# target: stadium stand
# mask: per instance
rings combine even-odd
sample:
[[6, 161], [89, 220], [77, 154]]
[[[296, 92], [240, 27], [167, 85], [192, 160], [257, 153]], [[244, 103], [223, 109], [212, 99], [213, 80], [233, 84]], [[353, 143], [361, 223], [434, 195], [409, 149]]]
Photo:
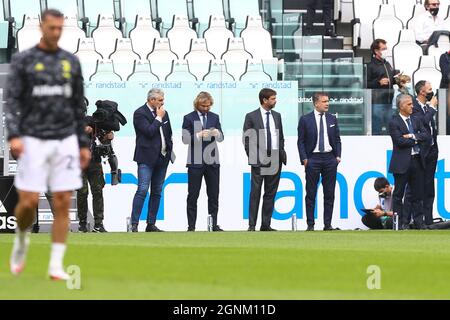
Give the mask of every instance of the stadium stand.
[[232, 75], [227, 72], [227, 68], [224, 60], [211, 60], [209, 66], [209, 71], [207, 75], [202, 79], [205, 81], [228, 82], [232, 82], [236, 80], [234, 78]]
[[415, 22], [418, 16], [419, 16], [426, 11], [423, 5], [419, 3], [414, 6], [413, 11], [412, 17], [408, 20], [407, 24], [407, 28], [413, 30], [414, 30], [415, 26]]
[[207, 47], [206, 40], [202, 38], [197, 39], [191, 39], [190, 51], [185, 55], [184, 59], [188, 61], [189, 67], [190, 72], [195, 75], [197, 79], [201, 80], [208, 73], [209, 67], [209, 61], [213, 60], [216, 58], [208, 51]]
[[115, 81], [122, 81], [121, 77], [114, 71], [114, 65], [112, 60], [108, 59], [103, 59], [97, 61], [95, 73], [90, 77], [90, 81], [106, 82]]
[[178, 60], [178, 56], [171, 50], [169, 39], [165, 38], [161, 38], [157, 39], [154, 39], [154, 43], [152, 52], [146, 57], [150, 62], [151, 67], [154, 74], [161, 80], [166, 79], [167, 75], [171, 72], [172, 64], [172, 60]]
[[113, 61], [114, 65], [114, 69], [117, 74], [124, 80], [128, 79], [129, 76], [133, 73], [134, 61], [140, 60], [140, 56], [133, 51], [132, 43], [130, 39], [117, 39], [114, 52], [108, 57]]
[[412, 77], [412, 75], [419, 65], [419, 61], [423, 54], [422, 48], [416, 43], [415, 38], [414, 31], [405, 29], [400, 32], [399, 40], [397, 44], [393, 47], [393, 67], [401, 72], [406, 75]]
[[187, 61], [185, 60], [173, 60], [170, 74], [166, 77], [165, 81], [196, 81], [197, 79], [189, 70], [189, 66]]
[[260, 16], [259, 0], [248, 0], [244, 1], [238, 0], [228, 0], [229, 6], [230, 16], [234, 21], [235, 36], [240, 36], [241, 31], [243, 30], [246, 24], [247, 20], [247, 16]]
[[122, 30], [124, 35], [128, 36], [131, 30], [133, 30], [136, 26], [137, 18], [136, 20], [138, 14], [141, 19], [147, 18], [151, 20], [152, 16], [152, 11], [150, 3], [150, 0], [120, 0], [119, 4], [120, 4], [121, 19], [122, 25]]
[[242, 74], [246, 73], [245, 72], [247, 60], [253, 58], [251, 54], [247, 51], [246, 51], [244, 46], [244, 42], [242, 38], [232, 38], [228, 40], [228, 44], [227, 51], [223, 54], [221, 58], [225, 61], [227, 67], [227, 71], [234, 77], [232, 78], [239, 80]]
[[40, 22], [39, 16], [31, 16], [25, 15], [22, 23], [22, 27], [17, 33], [17, 43], [19, 51], [23, 51], [28, 49], [36, 45], [41, 39]]
[[435, 56], [422, 56], [420, 59], [418, 68], [413, 74], [412, 82], [414, 86], [418, 81], [425, 80], [431, 82], [432, 88], [439, 88], [442, 75], [440, 71], [437, 70], [436, 65]]
[[220, 59], [227, 49], [228, 41], [229, 39], [234, 37], [232, 32], [226, 28], [226, 22], [224, 16], [211, 16], [209, 21], [209, 25], [208, 29], [204, 33], [204, 37], [207, 42], [208, 50], [210, 52], [214, 55], [216, 59]]
[[78, 24], [78, 20], [76, 15], [72, 16], [66, 15], [64, 25], [63, 32], [59, 43], [60, 47], [72, 53], [77, 52], [78, 40], [81, 39], [85, 39], [86, 37], [85, 32], [80, 28]]
[[180, 16], [189, 17], [188, 2], [185, 0], [173, 0], [169, 1], [165, 0], [153, 0], [152, 2], [153, 8], [152, 6], [152, 11], [161, 21], [161, 29], [160, 29], [162, 37], [166, 37], [167, 31], [172, 27], [173, 19], [174, 15]]
[[190, 28], [188, 18], [185, 16], [174, 15], [173, 20], [172, 27], [167, 33], [167, 37], [170, 41], [172, 51], [177, 54], [177, 56], [181, 58], [185, 56], [189, 52], [191, 41], [191, 39], [196, 39], [197, 35], [194, 30]]
[[395, 16], [402, 21], [403, 25], [406, 26], [408, 22], [408, 21], [413, 15], [414, 6], [417, 4], [417, 0], [389, 0], [389, 5], [393, 5], [395, 9]]
[[384, 39], [387, 43], [388, 50], [392, 51], [393, 46], [398, 42], [400, 32], [403, 28], [403, 22], [395, 16], [395, 9], [393, 5], [385, 5], [381, 5], [379, 9], [379, 13], [378, 17], [374, 20], [373, 25], [373, 39]]
[[151, 18], [137, 15], [134, 29], [130, 31], [129, 36], [132, 42], [134, 51], [139, 54], [142, 59], [146, 58], [153, 48], [154, 39], [160, 38], [160, 34], [153, 26]]
[[104, 57], [108, 57], [114, 51], [116, 40], [122, 38], [122, 34], [120, 30], [115, 27], [113, 15], [104, 15], [102, 14], [98, 16], [97, 28], [92, 32], [92, 38], [94, 39], [96, 46], [96, 50]]
[[353, 7], [355, 20], [352, 22], [353, 26], [353, 43], [354, 47], [358, 47], [364, 49], [369, 49], [371, 44], [373, 40], [373, 30], [372, 26], [374, 21], [379, 13], [379, 7], [383, 4], [381, 0], [373, 0], [369, 1], [365, 0], [353, 0]]
[[202, 37], [205, 30], [208, 28], [211, 16], [225, 16], [223, 4], [223, 0], [194, 0], [193, 3], [193, 17], [198, 20], [195, 21], [196, 30], [199, 36]]
[[5, 9], [5, 15], [9, 20], [12, 24], [13, 30], [13, 35], [17, 34], [18, 30], [22, 28], [24, 20], [24, 16], [35, 17], [39, 16], [41, 13], [41, 2], [38, 0], [23, 0], [19, 1], [13, 0], [3, 0], [5, 5], [6, 3], [6, 8], [10, 10], [8, 13]]
[[133, 64], [133, 73], [129, 76], [127, 80], [130, 81], [153, 82], [155, 82], [159, 81], [158, 77], [154, 74], [152, 73], [151, 68], [149, 61], [145, 59], [146, 60], [135, 60]]
[[107, 16], [111, 16], [113, 20], [113, 23], [121, 17], [116, 17], [114, 2], [110, 0], [94, 0], [96, 1], [88, 0], [79, 0], [78, 3], [81, 4], [83, 21], [85, 25], [84, 26], [88, 36], [93, 35], [93, 32], [98, 26], [99, 21], [98, 18], [100, 15], [105, 17]]
[[90, 76], [94, 74], [96, 70], [97, 61], [103, 59], [102, 55], [97, 52], [95, 48], [95, 44], [93, 38], [88, 38], [84, 39], [79, 39], [77, 49], [75, 55], [79, 58], [82, 69], [84, 79], [89, 80]]

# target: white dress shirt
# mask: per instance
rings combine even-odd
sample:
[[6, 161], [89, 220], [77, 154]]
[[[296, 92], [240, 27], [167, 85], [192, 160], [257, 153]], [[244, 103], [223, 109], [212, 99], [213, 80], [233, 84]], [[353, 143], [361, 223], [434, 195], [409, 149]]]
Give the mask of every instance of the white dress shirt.
[[161, 145], [161, 154], [164, 156], [166, 156], [167, 152], [167, 148], [165, 139], [162, 127], [162, 118], [158, 116], [156, 116], [156, 112], [147, 102], [147, 105], [150, 110], [156, 117], [155, 119], [161, 123], [160, 129]]
[[[278, 136], [278, 130], [276, 129], [274, 120], [273, 115], [271, 111], [268, 111], [270, 112], [269, 119], [269, 123], [271, 135], [272, 149], [274, 150], [278, 150], [278, 143], [279, 145]], [[268, 112], [264, 108], [260, 107], [261, 115], [263, 120], [264, 128], [264, 132], [266, 140], [266, 149], [267, 147], [267, 126], [266, 128], [267, 117], [266, 113]]]
[[313, 152], [314, 153], [320, 153], [319, 149], [320, 131], [320, 121], [322, 117], [322, 119], [324, 131], [324, 151], [325, 153], [332, 152], [333, 149], [329, 143], [326, 118], [326, 114], [325, 112], [321, 118], [319, 111], [315, 110], [314, 109], [314, 114], [316, 122], [317, 128], [317, 142], [316, 147]]
[[[409, 125], [408, 127], [407, 119], [410, 119], [411, 125], [413, 128], [413, 123], [411, 118], [410, 117], [406, 117], [401, 114], [399, 114], [409, 131]], [[414, 148], [411, 148], [411, 155], [415, 155], [420, 154], [414, 150]], [[417, 144], [417, 141], [415, 136], [413, 133], [413, 138], [416, 142]]]
[[418, 16], [414, 24], [414, 30], [415, 36], [417, 41], [422, 42], [426, 41], [430, 38], [431, 34], [435, 31], [442, 30], [448, 30], [448, 26], [440, 16], [433, 17], [429, 11], [427, 11]]

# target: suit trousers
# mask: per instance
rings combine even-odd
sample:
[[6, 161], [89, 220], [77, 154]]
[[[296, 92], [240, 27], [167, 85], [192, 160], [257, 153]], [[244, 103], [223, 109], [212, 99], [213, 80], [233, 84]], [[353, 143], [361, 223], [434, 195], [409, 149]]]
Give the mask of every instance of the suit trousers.
[[314, 226], [314, 214], [319, 180], [321, 177], [324, 196], [324, 226], [331, 226], [335, 195], [335, 189], [338, 163], [336, 158], [332, 152], [328, 153], [313, 153], [309, 159], [305, 170], [306, 172], [306, 198], [305, 196], [307, 221], [308, 226]]
[[208, 199], [208, 214], [212, 216], [213, 222], [213, 226], [217, 226], [217, 219], [219, 203], [220, 166], [204, 165], [198, 168], [194, 167], [188, 168], [188, 185], [187, 208], [188, 227], [195, 229], [197, 214], [197, 202], [202, 184], [202, 180], [204, 177], [206, 184], [206, 188]]
[[281, 164], [277, 173], [273, 175], [261, 175], [261, 167], [251, 167], [251, 188], [250, 193], [249, 216], [249, 226], [254, 227], [256, 226], [262, 186], [264, 182], [264, 190], [262, 210], [262, 220], [261, 227], [264, 228], [270, 227], [272, 215], [274, 208], [275, 197], [278, 189], [281, 173]]
[[414, 221], [414, 224], [418, 227], [422, 226], [424, 222], [423, 219], [423, 210], [424, 188], [424, 169], [421, 163], [419, 156], [412, 156], [409, 167], [406, 173], [398, 174], [400, 173], [394, 173], [395, 188], [393, 194], [393, 211], [397, 213], [399, 217], [399, 222], [401, 226], [409, 224], [410, 220], [408, 214], [404, 208], [404, 204], [403, 199], [405, 194], [406, 186], [408, 185], [410, 196], [409, 200]]

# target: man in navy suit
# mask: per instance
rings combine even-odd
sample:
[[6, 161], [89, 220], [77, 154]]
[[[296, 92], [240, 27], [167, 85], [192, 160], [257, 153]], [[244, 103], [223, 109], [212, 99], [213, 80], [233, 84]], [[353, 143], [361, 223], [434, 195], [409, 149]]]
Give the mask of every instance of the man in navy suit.
[[243, 129], [243, 141], [246, 153], [248, 157], [248, 162], [251, 167], [251, 184], [249, 210], [249, 226], [248, 231], [255, 231], [263, 182], [265, 191], [263, 198], [262, 213], [262, 220], [260, 231], [277, 231], [271, 225], [271, 220], [274, 208], [275, 197], [277, 192], [281, 174], [282, 163], [286, 164], [287, 158], [284, 146], [284, 138], [281, 114], [273, 110], [277, 104], [276, 95], [276, 91], [269, 88], [264, 88], [259, 92], [260, 107], [252, 112], [246, 114]]
[[317, 92], [313, 94], [314, 111], [301, 117], [298, 124], [298, 149], [300, 156], [300, 160], [305, 167], [306, 177], [306, 200], [307, 231], [314, 231], [314, 216], [317, 188], [320, 177], [322, 177], [322, 181], [324, 196], [324, 231], [336, 230], [331, 225], [334, 202], [336, 178], [338, 165], [341, 161], [341, 142], [338, 124], [336, 117], [328, 112], [329, 108], [329, 98], [327, 94], [322, 92]]
[[164, 103], [164, 92], [159, 89], [152, 89], [148, 92], [147, 99], [147, 103], [140, 107], [134, 113], [133, 122], [136, 134], [136, 146], [134, 156], [134, 160], [138, 165], [138, 188], [133, 200], [132, 215], [131, 214], [132, 232], [137, 232], [139, 220], [142, 209], [149, 187], [151, 188], [148, 212], [146, 232], [157, 232], [162, 231], [155, 226], [156, 218], [159, 207], [163, 185], [169, 160], [174, 160], [174, 156], [172, 152], [173, 145], [172, 138], [172, 130], [168, 114], [163, 107]]
[[212, 231], [223, 231], [217, 223], [219, 192], [220, 170], [219, 155], [217, 146], [217, 142], [222, 142], [224, 138], [218, 114], [209, 111], [214, 102], [212, 96], [207, 92], [200, 92], [194, 101], [194, 111], [184, 116], [183, 125], [183, 134], [182, 139], [185, 144], [189, 145], [187, 164], [188, 172], [188, 185], [187, 208], [188, 231], [195, 231], [197, 215], [197, 202], [199, 195], [203, 178], [205, 179], [208, 198], [208, 212], [212, 219]]
[[413, 99], [410, 95], [400, 94], [397, 98], [396, 102], [399, 113], [392, 118], [389, 124], [389, 132], [391, 136], [393, 144], [393, 152], [388, 171], [394, 175], [395, 186], [393, 194], [393, 211], [397, 213], [399, 217], [399, 229], [408, 229], [409, 220], [403, 209], [403, 201], [406, 185], [410, 190], [410, 197], [411, 207], [414, 217], [414, 223], [417, 229], [426, 229], [423, 219], [423, 207], [422, 203], [424, 191], [424, 172], [426, 165], [426, 157], [429, 151], [431, 137], [425, 127], [421, 118], [413, 116]]

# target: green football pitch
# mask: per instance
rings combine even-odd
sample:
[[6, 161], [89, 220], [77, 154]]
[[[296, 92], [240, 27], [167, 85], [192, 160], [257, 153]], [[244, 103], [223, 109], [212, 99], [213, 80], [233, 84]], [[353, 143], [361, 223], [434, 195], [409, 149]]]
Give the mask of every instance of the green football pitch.
[[230, 232], [216, 233], [200, 232], [190, 233], [180, 232], [148, 233], [70, 234], [65, 264], [79, 266], [81, 273], [81, 289], [69, 290], [64, 282], [52, 282], [46, 278], [46, 274], [50, 250], [50, 239], [48, 234], [34, 234], [31, 238], [31, 244], [25, 270], [18, 278], [9, 275], [8, 262], [13, 235], [0, 235], [0, 299], [247, 299], [450, 299], [450, 231], [348, 231], [318, 232]]

